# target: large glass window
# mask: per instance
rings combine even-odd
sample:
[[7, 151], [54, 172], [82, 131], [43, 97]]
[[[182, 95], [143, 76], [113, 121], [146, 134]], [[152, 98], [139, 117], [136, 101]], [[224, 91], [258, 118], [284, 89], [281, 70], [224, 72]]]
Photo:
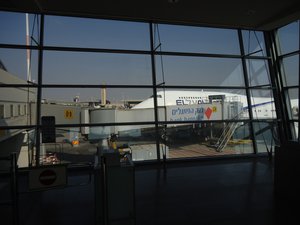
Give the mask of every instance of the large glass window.
[[299, 20], [281, 28], [277, 31], [279, 42], [279, 48], [281, 63], [281, 70], [284, 92], [285, 96], [284, 97], [287, 103], [288, 119], [289, 119], [288, 123], [290, 124], [291, 135], [290, 139], [297, 140], [299, 141], [299, 130], [298, 126], [299, 122], [299, 118], [298, 114], [299, 108], [299, 74], [300, 76], [299, 67], [299, 63], [300, 45], [299, 38], [300, 34], [299, 25]]
[[[135, 161], [156, 160], [158, 156], [166, 159], [248, 154], [268, 151], [261, 147], [262, 140], [270, 147], [276, 134], [273, 128], [276, 120], [268, 60], [262, 32], [231, 29], [223, 29], [123, 21], [30, 14], [1, 12], [0, 17], [6, 32], [0, 35], [1, 84], [0, 89], [0, 132], [0, 144], [9, 143], [18, 149], [20, 165], [25, 166], [41, 163], [65, 162], [74, 163], [93, 161], [96, 150], [104, 144], [125, 154], [131, 154]], [[293, 74], [288, 62], [284, 62], [286, 71]], [[17, 146], [12, 137], [18, 137], [23, 140]], [[292, 84], [296, 79], [286, 79]], [[241, 45], [246, 53], [241, 54]], [[9, 21], [9, 26], [2, 21]], [[21, 160], [25, 155], [27, 160]]]

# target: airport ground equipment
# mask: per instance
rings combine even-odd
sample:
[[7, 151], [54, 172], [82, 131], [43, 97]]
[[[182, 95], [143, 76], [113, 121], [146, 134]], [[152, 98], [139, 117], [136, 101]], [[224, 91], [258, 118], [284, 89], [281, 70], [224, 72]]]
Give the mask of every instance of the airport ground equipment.
[[117, 151], [109, 148], [105, 149], [101, 146], [98, 150], [96, 158], [95, 169], [95, 201], [96, 205], [95, 220], [97, 225], [126, 225], [135, 225], [135, 190], [134, 167], [131, 157], [127, 154], [123, 156]]

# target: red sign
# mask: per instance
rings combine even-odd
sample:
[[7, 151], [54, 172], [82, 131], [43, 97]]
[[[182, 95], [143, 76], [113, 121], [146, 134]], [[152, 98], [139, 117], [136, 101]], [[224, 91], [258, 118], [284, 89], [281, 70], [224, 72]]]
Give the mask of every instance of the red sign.
[[206, 117], [207, 117], [209, 120], [211, 116], [213, 111], [210, 107], [208, 107], [205, 112]]
[[56, 173], [52, 170], [48, 169], [46, 170], [45, 170], [40, 174], [39, 179], [40, 183], [44, 185], [51, 185], [56, 181], [57, 177]]

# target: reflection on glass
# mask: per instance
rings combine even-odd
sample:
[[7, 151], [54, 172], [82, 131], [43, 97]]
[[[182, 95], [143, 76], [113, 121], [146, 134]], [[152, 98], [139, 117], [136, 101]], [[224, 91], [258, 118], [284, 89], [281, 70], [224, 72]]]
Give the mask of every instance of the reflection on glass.
[[291, 140], [294, 141], [299, 142], [299, 122], [292, 122], [290, 123], [290, 127], [292, 135], [292, 136]]
[[190, 57], [168, 56], [163, 56], [163, 67], [161, 64], [160, 58], [156, 58], [157, 66], [156, 64], [157, 84], [165, 82], [166, 85], [190, 85], [192, 84], [196, 86], [238, 86], [245, 87], [241, 61], [240, 59], [211, 58], [199, 57]]
[[294, 89], [289, 89], [288, 91], [290, 106], [290, 108], [288, 109], [290, 112], [289, 116], [291, 120], [292, 119], [297, 120], [299, 117], [299, 98], [298, 100], [299, 89], [297, 88], [292, 88]]
[[45, 45], [52, 46], [75, 47], [97, 48], [114, 49], [126, 49], [145, 50], [149, 50], [149, 28], [147, 23], [129, 22], [124, 21], [106, 20], [70, 17], [50, 16], [45, 16]]
[[248, 31], [244, 30], [242, 32], [243, 38], [244, 50], [246, 55], [249, 56], [266, 56], [265, 48], [265, 44], [263, 34], [263, 32], [247, 30]]
[[274, 147], [279, 144], [279, 139], [277, 129], [277, 127], [273, 120], [270, 122], [261, 122], [253, 123], [253, 127], [255, 135], [256, 142], [257, 148], [258, 153], [263, 153], [267, 152], [271, 153], [272, 150], [274, 150]]
[[286, 86], [291, 86], [298, 85], [299, 83], [299, 55], [295, 55], [297, 56], [294, 56], [283, 58], [283, 74], [285, 78], [286, 84]]
[[251, 106], [253, 117], [253, 119], [275, 119], [276, 117], [276, 110], [274, 102], [274, 98], [272, 92], [272, 90], [262, 89], [252, 89], [251, 91], [250, 89], [251, 97]]
[[110, 85], [119, 84], [126, 84], [130, 85], [139, 84], [152, 84], [151, 61], [150, 56], [146, 55], [109, 54], [95, 53], [83, 53], [65, 52], [45, 51], [44, 54], [43, 79], [44, 83], [53, 84], [112, 84]]
[[264, 60], [255, 60], [251, 59], [246, 61], [248, 74], [248, 78], [249, 86], [271, 85], [270, 76], [269, 78], [268, 62]]
[[236, 30], [225, 29], [221, 29], [198, 27], [191, 27], [187, 26], [171, 25], [159, 24], [154, 26], [154, 34], [155, 46], [158, 46], [161, 42], [161, 50], [164, 51], [180, 52], [201, 53], [207, 53], [230, 54], [240, 54], [238, 42], [238, 38]]

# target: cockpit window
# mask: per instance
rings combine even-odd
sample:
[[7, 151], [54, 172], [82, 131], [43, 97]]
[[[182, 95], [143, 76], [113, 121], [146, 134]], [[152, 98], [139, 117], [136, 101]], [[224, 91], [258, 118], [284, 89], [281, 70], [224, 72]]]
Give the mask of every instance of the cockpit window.
[[[157, 98], [162, 98], [162, 95], [157, 95]], [[152, 98], [155, 96], [153, 95], [151, 96], [149, 97]]]

